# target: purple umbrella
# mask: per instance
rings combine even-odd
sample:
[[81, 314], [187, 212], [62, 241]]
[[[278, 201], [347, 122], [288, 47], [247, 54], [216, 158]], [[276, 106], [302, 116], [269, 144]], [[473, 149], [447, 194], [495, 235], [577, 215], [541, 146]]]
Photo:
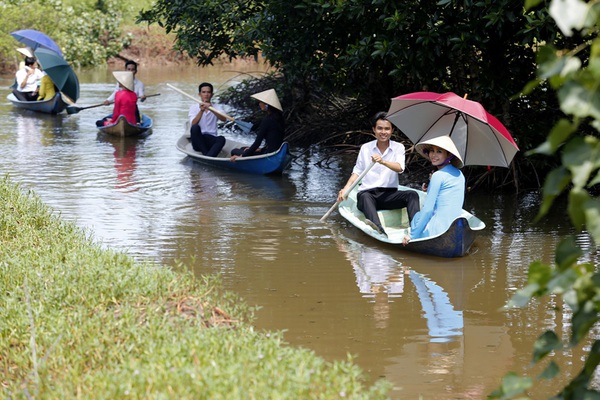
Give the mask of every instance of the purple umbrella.
[[44, 48], [49, 49], [57, 53], [62, 57], [62, 53], [59, 47], [50, 37], [43, 33], [32, 29], [25, 29], [12, 32], [11, 36], [21, 43], [35, 50], [39, 48]]

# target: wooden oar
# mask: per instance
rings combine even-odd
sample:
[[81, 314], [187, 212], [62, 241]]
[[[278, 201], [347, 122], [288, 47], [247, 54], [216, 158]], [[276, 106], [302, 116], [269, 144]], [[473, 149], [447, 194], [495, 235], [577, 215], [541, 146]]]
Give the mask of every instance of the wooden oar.
[[[375, 164], [375, 161], [372, 161], [370, 165], [363, 171], [353, 183], [343, 195], [343, 199], [346, 199], [349, 194], [360, 182]], [[335, 204], [321, 217], [320, 221], [323, 222], [335, 209], [340, 203], [343, 200], [337, 200]]]
[[100, 103], [102, 104], [99, 104], [83, 107], [70, 106], [66, 107], [66, 110], [68, 114], [74, 114], [78, 113], [83, 110], [97, 107], [104, 106], [106, 105], [104, 103]]
[[[211, 106], [208, 106], [209, 110], [215, 114], [219, 115], [233, 122], [239, 126], [245, 133], [249, 133], [252, 128], [253, 124], [251, 123], [237, 120], [230, 116], [218, 110]], [[170, 88], [187, 97], [201, 104], [205, 104], [200, 99], [189, 94], [167, 83], [166, 85]]]
[[[84, 107], [68, 106], [66, 110], [68, 114], [74, 114], [78, 113], [83, 110], [107, 105], [108, 104], [100, 103], [102, 104], [98, 104]], [[161, 94], [159, 93], [155, 93], [157, 94], [153, 94], [146, 96], [146, 98], [158, 96]]]

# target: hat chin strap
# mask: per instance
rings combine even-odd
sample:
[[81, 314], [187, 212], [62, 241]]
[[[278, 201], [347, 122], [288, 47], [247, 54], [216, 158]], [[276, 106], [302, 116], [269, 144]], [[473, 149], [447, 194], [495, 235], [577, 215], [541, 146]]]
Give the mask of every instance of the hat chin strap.
[[438, 166], [440, 167], [444, 166], [450, 163], [451, 163], [451, 162], [455, 157], [456, 156], [452, 155], [448, 158], [441, 164]]

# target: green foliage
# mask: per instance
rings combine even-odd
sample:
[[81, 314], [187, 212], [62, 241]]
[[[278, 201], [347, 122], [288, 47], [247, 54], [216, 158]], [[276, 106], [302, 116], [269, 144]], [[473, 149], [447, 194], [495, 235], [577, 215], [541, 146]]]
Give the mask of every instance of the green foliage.
[[549, 39], [554, 39], [555, 28], [549, 19], [545, 8], [524, 12], [522, 2], [513, 0], [467, 2], [451, 0], [438, 2], [366, 0], [301, 0], [292, 4], [284, 0], [268, 1], [252, 0], [242, 10], [236, 0], [202, 1], [158, 0], [152, 9], [142, 12], [139, 21], [158, 24], [177, 33], [177, 46], [205, 65], [224, 55], [228, 57], [256, 56], [260, 53], [283, 72], [289, 84], [308, 90], [305, 85], [322, 86], [364, 96], [371, 96], [380, 103], [401, 92], [427, 89], [435, 91], [454, 90], [485, 101], [493, 111], [501, 111], [508, 98], [521, 89], [522, 82], [532, 79], [535, 73], [534, 39], [543, 35]]
[[102, 9], [89, 9], [83, 10], [78, 7], [65, 7], [64, 12], [64, 19], [60, 33], [56, 39], [60, 44], [65, 56], [72, 64], [80, 66], [101, 65], [109, 58], [117, 54], [132, 41], [130, 37], [121, 37], [121, 14], [118, 10], [119, 1], [113, 0], [103, 1]]
[[[596, 10], [598, 3], [585, 3], [579, 0], [553, 1], [550, 7], [551, 14], [567, 38], [577, 32], [585, 41], [570, 49], [560, 50], [550, 41], [538, 51], [538, 79], [531, 86], [546, 80], [557, 93], [561, 110], [569, 117], [558, 121], [548, 136], [546, 141], [528, 154], [560, 155], [561, 164], [548, 175], [543, 188], [543, 199], [537, 219], [544, 218], [550, 211], [556, 198], [564, 193], [568, 195], [568, 215], [575, 228], [589, 232], [596, 245], [600, 244], [600, 201], [595, 197], [600, 181], [598, 177], [600, 169], [600, 142], [598, 135], [600, 124], [600, 40], [597, 36], [600, 18]], [[533, 298], [559, 294], [571, 313], [571, 336], [563, 343], [556, 332], [547, 331], [535, 342], [533, 363], [545, 362], [554, 352], [570, 347], [584, 347], [592, 342], [581, 372], [566, 385], [556, 398], [567, 399], [600, 398], [600, 392], [590, 387], [597, 367], [600, 362], [600, 341], [590, 338], [590, 331], [600, 318], [600, 273], [596, 264], [579, 262], [583, 252], [573, 237], [569, 236], [563, 239], [556, 248], [554, 265], [546, 265], [538, 261], [531, 264], [529, 268], [528, 284], [512, 298], [507, 307], [523, 307]], [[530, 386], [524, 383], [525, 379], [510, 373], [505, 377], [500, 388], [491, 395], [495, 398], [512, 398], [523, 394]], [[554, 362], [550, 361], [544, 371], [537, 379], [552, 379], [560, 375], [560, 370]], [[535, 5], [536, 1], [529, 1], [527, 5]]]
[[132, 17], [139, 9], [139, 5], [132, 0], [128, 1], [105, 0], [101, 2], [93, 1], [82, 2], [70, 0], [38, 0], [34, 1], [14, 0], [0, 0], [0, 53], [0, 69], [7, 70], [14, 70], [23, 57], [14, 50], [21, 45], [9, 35], [13, 31], [28, 28], [35, 29], [47, 34], [60, 46], [66, 59], [75, 66], [103, 65], [108, 58], [117, 54], [125, 47], [129, 45], [131, 38], [122, 35], [121, 28], [124, 16]]
[[[68, 399], [82, 397], [90, 399], [295, 399], [335, 399], [385, 399], [390, 384], [382, 381], [367, 387], [365, 376], [351, 359], [330, 363], [318, 357], [312, 351], [287, 346], [280, 333], [256, 332], [250, 323], [254, 312], [234, 294], [224, 291], [216, 277], [194, 277], [191, 273], [175, 272], [166, 266], [141, 264], [124, 254], [104, 249], [71, 224], [64, 223], [32, 193], [24, 193], [5, 177], [0, 183], [0, 285], [2, 292], [0, 317], [0, 398]], [[179, 265], [177, 270], [186, 271], [185, 266]]]
[[[293, 2], [285, 0], [249, 0], [241, 8], [238, 0], [157, 0], [153, 7], [140, 13], [139, 22], [156, 23], [175, 33], [177, 50], [186, 52], [201, 65], [211, 64], [220, 57], [263, 57], [282, 74], [289, 110], [293, 110], [290, 120], [308, 120], [315, 104], [327, 95], [354, 100], [364, 108], [366, 116], [389, 107], [389, 99], [403, 93], [425, 90], [440, 92], [452, 91], [483, 103], [487, 109], [505, 123], [522, 150], [528, 150], [541, 141], [554, 122], [561, 117], [556, 98], [548, 89], [547, 81], [537, 82], [519, 97], [523, 83], [536, 77], [536, 51], [541, 47], [540, 38], [559, 46], [566, 42], [579, 44], [583, 38], [567, 38], [559, 33], [548, 13], [547, 0], [530, 2], [530, 10], [524, 9], [522, 0], [467, 1], [459, 0], [424, 1], [410, 0], [300, 0]], [[534, 158], [510, 170], [515, 182], [532, 187], [539, 187], [536, 174], [546, 174], [559, 160]], [[489, 174], [489, 185], [495, 187], [510, 180], [495, 177], [496, 170]], [[321, 138], [324, 132], [318, 132], [313, 135]], [[524, 161], [517, 155], [515, 164]], [[519, 176], [522, 168], [524, 177]]]

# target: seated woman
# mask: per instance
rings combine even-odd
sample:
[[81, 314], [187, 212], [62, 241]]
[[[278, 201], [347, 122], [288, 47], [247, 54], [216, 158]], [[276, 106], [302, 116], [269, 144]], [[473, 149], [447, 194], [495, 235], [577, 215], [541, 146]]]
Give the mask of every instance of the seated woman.
[[463, 162], [453, 141], [449, 136], [440, 136], [417, 144], [415, 148], [422, 155], [430, 160], [432, 165], [438, 169], [432, 174], [427, 190], [427, 195], [424, 205], [411, 221], [409, 234], [404, 237], [403, 244], [407, 245], [410, 240], [438, 235], [446, 231], [450, 226], [453, 220], [461, 215], [464, 200], [465, 188], [465, 179], [459, 168], [463, 167]]
[[[256, 138], [253, 144], [248, 147], [236, 148], [231, 150], [231, 161], [235, 161], [238, 157], [242, 157], [269, 153], [277, 151], [282, 145], [285, 131], [282, 107], [274, 89], [270, 89], [265, 91], [254, 94], [251, 97], [258, 100], [260, 109], [267, 112], [266, 116], [260, 124]], [[259, 148], [263, 141], [267, 142], [263, 148]]]
[[139, 118], [137, 107], [137, 96], [134, 90], [134, 86], [133, 73], [130, 71], [114, 71], [113, 75], [119, 84], [120, 89], [115, 95], [115, 101], [112, 116], [95, 122], [98, 127], [112, 125], [117, 123], [120, 116], [123, 115], [129, 124], [136, 125]]
[[53, 98], [56, 94], [56, 89], [54, 84], [50, 77], [45, 73], [41, 80], [39, 88], [39, 92], [37, 100], [40, 101], [49, 100]]

